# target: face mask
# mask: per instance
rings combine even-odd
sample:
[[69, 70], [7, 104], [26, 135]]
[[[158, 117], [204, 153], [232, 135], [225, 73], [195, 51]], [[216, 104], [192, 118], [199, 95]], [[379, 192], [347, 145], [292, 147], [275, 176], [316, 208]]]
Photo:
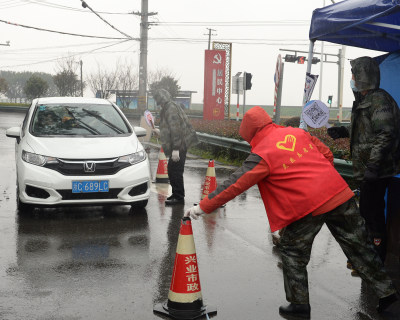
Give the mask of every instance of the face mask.
[[350, 81], [350, 85], [351, 89], [355, 92], [358, 92], [358, 90], [356, 86], [355, 87], [355, 82], [352, 78]]

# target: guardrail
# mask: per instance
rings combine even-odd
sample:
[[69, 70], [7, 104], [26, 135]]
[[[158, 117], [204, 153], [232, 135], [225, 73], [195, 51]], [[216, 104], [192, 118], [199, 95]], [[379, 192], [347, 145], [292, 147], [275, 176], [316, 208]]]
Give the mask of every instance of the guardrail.
[[[197, 134], [200, 141], [209, 144], [221, 147], [229, 148], [238, 151], [249, 153], [251, 148], [249, 144], [245, 141], [242, 141], [230, 138], [221, 137], [198, 132]], [[334, 166], [341, 176], [349, 178], [353, 178], [352, 162], [350, 161], [339, 159], [334, 159]]]
[[30, 107], [21, 106], [15, 107], [17, 106], [0, 106], [0, 111], [9, 112], [21, 112], [26, 113], [29, 108]]

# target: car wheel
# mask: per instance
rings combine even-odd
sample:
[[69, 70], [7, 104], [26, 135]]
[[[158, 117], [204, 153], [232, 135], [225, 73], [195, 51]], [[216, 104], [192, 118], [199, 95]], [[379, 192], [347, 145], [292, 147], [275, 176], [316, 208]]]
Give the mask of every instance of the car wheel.
[[141, 200], [143, 201], [139, 201], [131, 203], [131, 207], [134, 208], [145, 208], [147, 206], [148, 202], [148, 200]]
[[26, 204], [20, 201], [19, 194], [19, 187], [17, 186], [16, 198], [17, 204], [17, 209], [19, 213], [29, 213], [33, 212], [34, 208], [32, 205]]

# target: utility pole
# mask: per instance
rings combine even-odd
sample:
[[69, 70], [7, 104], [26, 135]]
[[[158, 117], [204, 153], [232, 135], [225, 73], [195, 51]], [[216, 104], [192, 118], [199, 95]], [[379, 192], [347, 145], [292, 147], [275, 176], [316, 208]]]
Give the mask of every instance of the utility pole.
[[211, 39], [212, 31], [216, 31], [215, 29], [207, 28], [205, 29], [209, 30], [208, 37], [209, 37], [208, 42], [208, 50], [210, 50], [211, 46], [210, 47], [211, 41]]
[[83, 97], [83, 63], [81, 59], [80, 62], [80, 77], [81, 93], [81, 97]]
[[138, 107], [138, 111], [143, 112], [147, 107], [147, 95], [146, 97], [147, 90], [147, 63], [148, 45], [147, 47], [148, 39], [148, 28], [149, 30], [148, 16], [158, 14], [156, 13], [148, 13], [148, 0], [141, 0], [141, 12], [133, 12], [133, 14], [141, 16], [140, 29], [140, 50], [139, 73], [139, 86]]

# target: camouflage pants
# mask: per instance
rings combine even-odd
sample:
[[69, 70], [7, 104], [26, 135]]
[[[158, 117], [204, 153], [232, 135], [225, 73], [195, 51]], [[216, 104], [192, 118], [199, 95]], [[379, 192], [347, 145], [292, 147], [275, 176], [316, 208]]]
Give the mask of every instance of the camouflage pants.
[[354, 199], [351, 199], [330, 212], [316, 216], [309, 215], [287, 226], [282, 232], [279, 247], [282, 257], [284, 284], [286, 294], [286, 298], [289, 302], [299, 304], [309, 304], [308, 276], [306, 267], [309, 262], [313, 241], [325, 222], [332, 234], [341, 247], [348, 259], [359, 273], [360, 277], [370, 285], [375, 291], [379, 298], [384, 297], [396, 292], [392, 282], [385, 270], [379, 257], [371, 244], [367, 239], [364, 219], [361, 217]]

